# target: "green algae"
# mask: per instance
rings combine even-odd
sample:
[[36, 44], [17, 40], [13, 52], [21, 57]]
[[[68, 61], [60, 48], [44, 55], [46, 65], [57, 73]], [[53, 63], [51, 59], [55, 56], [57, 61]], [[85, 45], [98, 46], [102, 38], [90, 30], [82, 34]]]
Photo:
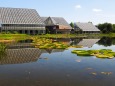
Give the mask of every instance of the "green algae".
[[34, 44], [36, 48], [43, 49], [64, 49], [68, 48], [68, 45], [62, 42], [53, 41], [52, 39], [40, 38], [36, 38], [38, 39], [33, 39], [33, 44]]
[[79, 56], [96, 56], [98, 58], [109, 58], [110, 59], [115, 57], [115, 52], [114, 52], [110, 49], [102, 49], [100, 50], [73, 50], [72, 53], [77, 54]]

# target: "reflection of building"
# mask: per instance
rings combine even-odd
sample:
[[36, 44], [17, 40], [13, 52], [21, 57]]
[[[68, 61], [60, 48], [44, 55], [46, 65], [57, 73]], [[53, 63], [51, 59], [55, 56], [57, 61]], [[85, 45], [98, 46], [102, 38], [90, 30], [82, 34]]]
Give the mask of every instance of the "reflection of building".
[[61, 49], [44, 49], [32, 48], [33, 46], [31, 44], [27, 43], [19, 43], [15, 44], [12, 44], [8, 46], [8, 50], [7, 48], [6, 51], [4, 55], [0, 56], [0, 64], [15, 64], [26, 63], [33, 62], [37, 61], [41, 54], [44, 53], [49, 53], [62, 52], [65, 50]]
[[55, 40], [59, 42], [62, 42], [69, 45], [71, 40], [70, 38], [55, 38], [52, 40]]
[[75, 46], [73, 45], [77, 45], [81, 40], [82, 42], [82, 38], [74, 38], [76, 39], [71, 39], [70, 45]]
[[11, 49], [15, 49], [26, 48], [34, 48], [34, 46], [32, 44], [28, 43], [12, 43], [14, 44], [10, 44], [7, 48]]
[[11, 32], [16, 31], [20, 33], [33, 34], [40, 34], [45, 33], [45, 27], [43, 22], [41, 18], [37, 12], [37, 11], [33, 9], [17, 8], [0, 8], [0, 26], [1, 30], [0, 30], [1, 32], [5, 31], [6, 32], [10, 31]]
[[99, 41], [101, 39], [84, 39], [77, 44], [80, 45], [84, 47], [92, 47], [95, 43]]
[[20, 49], [8, 49], [6, 50], [6, 54], [4, 55], [5, 56], [0, 59], [0, 64], [13, 64], [24, 63], [33, 62], [37, 61], [42, 52], [41, 51], [40, 49], [32, 48], [24, 48]]
[[47, 33], [70, 33], [70, 31], [72, 28], [67, 22], [64, 18], [60, 17], [42, 17], [43, 22], [44, 21], [46, 28]]
[[77, 22], [79, 23], [75, 23], [75, 31], [80, 31], [81, 29], [81, 33], [100, 33], [100, 30], [95, 26], [91, 23], [83, 23]]

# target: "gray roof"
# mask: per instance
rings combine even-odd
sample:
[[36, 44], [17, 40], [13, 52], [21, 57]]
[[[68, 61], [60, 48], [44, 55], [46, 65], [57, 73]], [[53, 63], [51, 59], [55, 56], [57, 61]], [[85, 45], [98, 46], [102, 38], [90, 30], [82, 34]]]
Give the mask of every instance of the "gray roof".
[[72, 28], [67, 22], [64, 18], [60, 17], [41, 17], [43, 21], [47, 26], [48, 24], [47, 20], [48, 21], [49, 18], [51, 21], [52, 25], [58, 25], [56, 24], [61, 25], [68, 26], [71, 30]]
[[0, 23], [3, 24], [44, 24], [41, 18], [35, 9], [31, 9], [21, 8], [8, 8], [0, 7]]
[[75, 27], [79, 27], [78, 28], [83, 30], [84, 31], [100, 31], [98, 28], [91, 23], [81, 23], [77, 22], [79, 23], [75, 23]]

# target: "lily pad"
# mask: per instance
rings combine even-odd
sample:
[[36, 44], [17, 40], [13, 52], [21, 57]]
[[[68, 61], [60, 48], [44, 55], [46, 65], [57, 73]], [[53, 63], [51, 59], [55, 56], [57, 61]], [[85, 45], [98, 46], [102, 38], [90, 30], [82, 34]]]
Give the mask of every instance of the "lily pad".
[[111, 59], [115, 57], [115, 52], [111, 52], [113, 51], [110, 49], [103, 49], [99, 50], [86, 50], [88, 51], [84, 50], [73, 50], [72, 53], [74, 53], [78, 55], [79, 56], [96, 56], [98, 58], [107, 58]]
[[106, 55], [101, 54], [97, 54], [99, 55], [96, 55], [96, 57], [101, 58], [114, 58], [114, 56], [110, 54], [104, 54]]

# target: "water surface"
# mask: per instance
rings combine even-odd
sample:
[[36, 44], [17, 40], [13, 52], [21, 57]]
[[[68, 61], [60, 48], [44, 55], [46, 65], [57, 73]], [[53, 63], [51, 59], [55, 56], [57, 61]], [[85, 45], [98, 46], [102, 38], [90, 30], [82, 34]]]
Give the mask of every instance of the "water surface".
[[[0, 86], [115, 86], [114, 80], [115, 78], [115, 58], [113, 59], [103, 59], [97, 58], [94, 56], [87, 57], [79, 56], [76, 55], [71, 53], [72, 50], [81, 49], [87, 49], [85, 50], [94, 49], [111, 49], [115, 52], [114, 38], [102, 38], [101, 40], [99, 39], [94, 39], [96, 40], [90, 39], [68, 39], [64, 40], [64, 42], [68, 42], [68, 44], [73, 45], [82, 45], [85, 47], [83, 48], [70, 48], [66, 50], [58, 49], [50, 49], [42, 50], [35, 48], [33, 48], [35, 47], [30, 45], [30, 41], [25, 43], [26, 42], [21, 41], [18, 43], [10, 45], [6, 51], [6, 55], [1, 58], [0, 61]], [[62, 38], [61, 41], [63, 41]], [[109, 41], [109, 42], [107, 41], [108, 39]]]

